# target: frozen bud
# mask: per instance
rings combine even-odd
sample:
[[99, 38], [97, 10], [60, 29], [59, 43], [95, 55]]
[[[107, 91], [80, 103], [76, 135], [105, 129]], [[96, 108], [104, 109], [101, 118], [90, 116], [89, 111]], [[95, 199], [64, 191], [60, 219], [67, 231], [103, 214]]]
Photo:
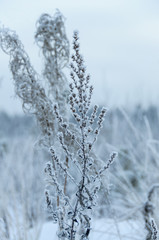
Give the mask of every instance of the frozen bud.
[[75, 56], [73, 54], [71, 57], [73, 60], [74, 62], [75, 60]]
[[90, 75], [88, 74], [86, 78], [87, 78], [87, 81], [90, 80]]
[[89, 126], [88, 128], [88, 132], [89, 134], [92, 130]]
[[68, 219], [71, 219], [73, 217], [73, 213], [74, 212], [70, 211], [67, 213]]
[[103, 108], [102, 111], [103, 114], [105, 114], [107, 110], [106, 108]]
[[52, 216], [53, 222], [54, 223], [56, 224], [58, 220], [58, 217], [56, 212], [53, 212]]
[[94, 133], [97, 135], [99, 132], [97, 128]]
[[50, 164], [46, 164], [48, 165], [44, 168], [44, 172], [48, 174], [50, 176], [54, 175], [52, 173], [52, 165]]
[[50, 150], [50, 151], [54, 156], [55, 152], [54, 149], [51, 147]]
[[92, 147], [92, 144], [90, 142], [88, 146], [89, 148], [90, 151]]
[[90, 86], [90, 92], [91, 94], [93, 90], [93, 86]]
[[76, 40], [78, 40], [78, 31], [76, 29], [74, 32], [73, 38]]
[[70, 89], [73, 90], [74, 88], [73, 89], [73, 84], [71, 84], [73, 83], [69, 84]]
[[112, 161], [116, 156], [117, 158], [118, 153], [117, 152], [113, 152], [113, 155], [112, 153], [111, 157]]
[[45, 194], [47, 206], [48, 207], [52, 206], [51, 205], [51, 200], [50, 200], [48, 191], [46, 189]]
[[67, 124], [65, 123], [61, 125], [63, 128], [67, 128]]

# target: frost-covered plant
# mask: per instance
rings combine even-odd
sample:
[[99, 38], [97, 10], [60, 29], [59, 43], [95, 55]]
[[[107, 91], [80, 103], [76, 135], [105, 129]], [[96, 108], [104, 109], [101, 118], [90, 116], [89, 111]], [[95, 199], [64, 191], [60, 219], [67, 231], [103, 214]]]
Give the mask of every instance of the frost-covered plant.
[[67, 108], [66, 103], [66, 95], [67, 89], [66, 84], [66, 80], [61, 70], [67, 65], [69, 54], [69, 46], [68, 41], [65, 34], [64, 21], [63, 17], [60, 12], [57, 12], [54, 18], [46, 14], [42, 15], [39, 20], [37, 24], [37, 31], [35, 37], [37, 43], [42, 44], [42, 48], [45, 60], [45, 66], [44, 75], [48, 80], [52, 89], [48, 88], [53, 92], [53, 97], [48, 96], [48, 91], [45, 90], [41, 84], [41, 81], [39, 76], [36, 72], [31, 64], [28, 56], [24, 49], [22, 44], [15, 32], [5, 28], [0, 29], [0, 45], [3, 51], [10, 56], [10, 62], [9, 66], [12, 73], [13, 78], [15, 87], [15, 91], [22, 101], [24, 111], [34, 114], [36, 117], [37, 121], [41, 128], [42, 136], [45, 141], [44, 144], [49, 147], [54, 140], [55, 132], [58, 131], [58, 125], [56, 124], [54, 111], [52, 106], [56, 103], [59, 107], [61, 113]]
[[30, 112], [35, 114], [42, 131], [42, 133], [45, 137], [45, 139], [50, 137], [54, 131], [55, 125], [53, 121], [54, 117], [51, 100], [47, 97], [44, 89], [39, 83], [39, 78], [37, 74], [33, 68], [31, 64], [28, 56], [24, 49], [24, 48], [17, 35], [12, 31], [8, 29], [2, 29], [0, 33], [0, 45], [4, 52], [10, 55], [10, 70], [11, 70], [14, 82], [16, 94], [22, 99], [23, 108], [25, 112]]
[[48, 87], [49, 94], [58, 104], [61, 113], [67, 115], [68, 113], [66, 106], [68, 99], [68, 89], [67, 80], [63, 72], [63, 68], [67, 67], [69, 59], [69, 42], [65, 33], [64, 18], [61, 13], [57, 9], [57, 11], [53, 17], [48, 14], [42, 14], [37, 23], [37, 28], [36, 32], [35, 37], [36, 42], [42, 51], [44, 59], [44, 68], [43, 75], [49, 84], [49, 89]]
[[[102, 127], [102, 123], [106, 112], [106, 108], [103, 108], [97, 118], [97, 114], [98, 109], [95, 105], [92, 112], [93, 113], [89, 114], [91, 100], [93, 88], [90, 84], [90, 76], [86, 74], [86, 70], [83, 59], [79, 51], [78, 33], [76, 31], [73, 37], [74, 39], [73, 44], [74, 54], [72, 55], [71, 72], [71, 77], [73, 81], [70, 85], [70, 109], [76, 123], [76, 128], [79, 129], [78, 135], [71, 129], [69, 129], [69, 125], [65, 122], [60, 114], [56, 105], [54, 107], [56, 116], [62, 130], [58, 135], [60, 145], [59, 149], [55, 149], [53, 145], [50, 149], [52, 159], [53, 160], [47, 163], [45, 170], [47, 176], [48, 186], [46, 192], [46, 200], [48, 208], [55, 222], [58, 222], [59, 226], [58, 235], [59, 239], [68, 239], [72, 240], [79, 239], [89, 239], [89, 235], [91, 230], [91, 216], [92, 210], [96, 203], [97, 194], [100, 188], [101, 182], [101, 177], [113, 161], [116, 155], [117, 154], [113, 153], [107, 163], [100, 168], [99, 165], [92, 156], [92, 151], [98, 135]], [[65, 191], [65, 182], [66, 176], [67, 176], [71, 191], [72, 192]], [[68, 159], [68, 163], [65, 162], [59, 153], [60, 149], [64, 150], [63, 153]], [[67, 135], [74, 144], [72, 148], [65, 137]], [[76, 146], [76, 152], [75, 149], [75, 144]]]
[[37, 23], [37, 30], [35, 36], [37, 44], [42, 48], [45, 64], [43, 75], [49, 84], [48, 88], [44, 89], [41, 84], [40, 78], [32, 66], [23, 46], [15, 32], [3, 28], [0, 32], [0, 45], [4, 52], [10, 56], [10, 67], [13, 77], [16, 93], [22, 100], [24, 110], [35, 115], [38, 123], [40, 126], [43, 139], [42, 143], [48, 148], [51, 155], [51, 160], [46, 165], [45, 171], [47, 178], [47, 187], [45, 193], [46, 197], [47, 207], [54, 221], [58, 223], [59, 228], [58, 235], [59, 239], [69, 239], [74, 240], [78, 238], [88, 240], [91, 228], [91, 212], [96, 203], [97, 194], [100, 188], [102, 175], [109, 167], [116, 155], [114, 152], [106, 164], [98, 160], [93, 153], [94, 145], [101, 128], [106, 111], [103, 107], [97, 118], [98, 107], [94, 106], [92, 113], [90, 106], [93, 88], [90, 84], [90, 76], [86, 74], [86, 69], [84, 65], [83, 59], [79, 52], [78, 32], [74, 32], [74, 37], [73, 48], [75, 52], [72, 57], [71, 70], [71, 77], [73, 81], [70, 85], [70, 92], [69, 103], [70, 109], [74, 118], [75, 124], [66, 117], [67, 101], [68, 91], [66, 81], [62, 70], [68, 62], [69, 50], [69, 46], [64, 29], [63, 18], [59, 11], [53, 18], [47, 14], [42, 15]]
[[157, 240], [158, 238], [158, 232], [156, 224], [153, 218], [151, 221], [152, 233], [152, 235], [151, 240]]
[[148, 232], [146, 238], [146, 240], [157, 239], [157, 228], [155, 223], [154, 225], [154, 219], [152, 222], [152, 217], [154, 217], [155, 206], [153, 204], [153, 197], [155, 190], [159, 188], [159, 184], [155, 184], [157, 185], [153, 185], [148, 193], [147, 201], [146, 202], [144, 206], [143, 213], [145, 223], [145, 227]]

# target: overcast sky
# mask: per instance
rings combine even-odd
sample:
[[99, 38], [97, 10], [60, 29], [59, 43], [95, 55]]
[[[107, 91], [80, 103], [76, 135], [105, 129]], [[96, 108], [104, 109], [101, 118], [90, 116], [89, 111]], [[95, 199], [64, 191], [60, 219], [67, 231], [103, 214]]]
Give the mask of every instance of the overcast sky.
[[[53, 15], [57, 7], [61, 11], [66, 18], [66, 30], [70, 43], [72, 40], [72, 34], [75, 29], [79, 30], [80, 36], [81, 48], [88, 70], [92, 77], [92, 82], [94, 86], [94, 100], [99, 104], [101, 103], [109, 107], [123, 105], [131, 105], [140, 102], [143, 104], [158, 103], [159, 99], [159, 0], [70, 0], [0, 0], [0, 24], [16, 31], [24, 45], [31, 59], [33, 65], [38, 72], [42, 67], [39, 50], [34, 42], [35, 23], [41, 14], [45, 12]], [[11, 113], [17, 113], [22, 112], [19, 100], [14, 98], [14, 90], [11, 75], [8, 69], [8, 62], [9, 58], [0, 50], [0, 76], [2, 79], [0, 83], [0, 110], [5, 110]]]

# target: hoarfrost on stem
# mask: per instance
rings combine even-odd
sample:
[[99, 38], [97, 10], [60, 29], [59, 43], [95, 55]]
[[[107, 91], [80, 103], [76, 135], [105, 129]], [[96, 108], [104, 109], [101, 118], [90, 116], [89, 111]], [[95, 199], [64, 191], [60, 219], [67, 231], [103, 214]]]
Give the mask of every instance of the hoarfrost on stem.
[[[69, 129], [69, 125], [64, 122], [63, 118], [60, 114], [57, 106], [54, 107], [55, 113], [61, 128], [62, 132], [58, 135], [61, 148], [65, 156], [64, 158], [60, 158], [59, 154], [52, 148], [50, 149], [52, 156], [52, 164], [56, 170], [54, 176], [56, 180], [53, 179], [52, 183], [55, 189], [55, 193], [60, 191], [60, 195], [56, 195], [57, 201], [57, 206], [54, 208], [58, 209], [57, 213], [59, 225], [59, 230], [58, 235], [59, 239], [68, 239], [75, 240], [78, 236], [82, 239], [88, 239], [91, 229], [91, 216], [92, 210], [96, 203], [97, 194], [100, 188], [101, 180], [101, 176], [105, 170], [107, 170], [114, 160], [116, 153], [112, 154], [106, 165], [101, 167], [96, 158], [94, 158], [93, 149], [94, 144], [101, 129], [103, 120], [106, 112], [105, 108], [102, 109], [98, 116], [97, 111], [97, 106], [94, 107], [91, 116], [89, 115], [91, 99], [93, 91], [93, 88], [90, 84], [90, 76], [86, 73], [86, 69], [83, 58], [80, 53], [78, 37], [78, 33], [75, 31], [73, 38], [74, 38], [73, 45], [74, 53], [72, 56], [71, 71], [70, 75], [72, 79], [72, 83], [70, 85], [70, 95], [69, 99], [70, 109], [76, 123], [74, 129], [79, 129], [75, 132]], [[70, 146], [70, 142], [66, 141], [65, 137], [67, 134], [74, 143], [74, 144]], [[65, 191], [65, 177], [68, 176], [67, 185], [69, 190]], [[64, 185], [63, 189], [59, 190], [61, 185]], [[63, 159], [68, 158], [67, 164]], [[48, 203], [48, 208], [51, 206]], [[78, 136], [76, 133], [78, 130]], [[65, 200], [65, 199], [67, 199], [67, 204]]]

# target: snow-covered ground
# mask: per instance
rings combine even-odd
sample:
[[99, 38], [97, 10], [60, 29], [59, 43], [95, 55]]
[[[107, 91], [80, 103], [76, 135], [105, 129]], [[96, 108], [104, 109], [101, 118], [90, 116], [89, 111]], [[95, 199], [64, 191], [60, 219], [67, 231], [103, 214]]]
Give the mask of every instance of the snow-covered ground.
[[[92, 223], [92, 231], [90, 235], [90, 240], [127, 240], [131, 239], [138, 240], [144, 239], [145, 233], [144, 227], [141, 222], [138, 222], [130, 220], [119, 222], [118, 223], [113, 220], [101, 219], [97, 220]], [[57, 238], [56, 234], [57, 228], [57, 226], [50, 222], [43, 225], [39, 240], [56, 240]]]

